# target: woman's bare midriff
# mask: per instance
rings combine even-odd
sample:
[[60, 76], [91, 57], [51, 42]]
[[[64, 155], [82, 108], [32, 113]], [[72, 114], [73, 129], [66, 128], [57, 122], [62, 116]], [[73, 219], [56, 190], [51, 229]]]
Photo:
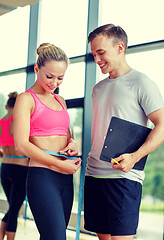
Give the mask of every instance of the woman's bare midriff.
[[[51, 151], [58, 152], [63, 149], [67, 146], [67, 136], [49, 136], [47, 137], [30, 137], [30, 142], [32, 143], [41, 149], [49, 150]], [[42, 164], [38, 162], [33, 159], [30, 159], [29, 167], [42, 167], [50, 169], [54, 171], [62, 172], [60, 170], [45, 164]], [[64, 161], [59, 157], [54, 157], [57, 158], [59, 160]]]
[[[28, 166], [28, 158], [16, 158], [2, 157], [2, 163], [13, 164], [24, 166]], [[22, 154], [16, 151], [14, 146], [4, 146], [3, 148], [2, 146], [3, 152], [4, 155], [17, 156], [23, 156]]]

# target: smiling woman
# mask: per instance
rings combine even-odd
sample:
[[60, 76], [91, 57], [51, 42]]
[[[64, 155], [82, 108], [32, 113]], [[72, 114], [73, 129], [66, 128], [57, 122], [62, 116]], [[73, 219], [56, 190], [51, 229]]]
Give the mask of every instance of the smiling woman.
[[63, 80], [64, 75], [67, 67], [67, 65], [65, 62], [61, 61], [62, 62], [50, 61], [52, 62], [45, 63], [45, 65], [41, 68], [40, 69], [38, 64], [35, 64], [34, 68], [35, 72], [38, 76], [38, 80], [39, 78], [41, 82], [41, 84], [43, 87], [48, 87], [50, 91], [55, 91], [56, 88], [59, 87]]
[[[27, 194], [30, 207], [39, 232], [42, 239], [47, 240], [62, 240], [66, 239], [66, 228], [68, 224], [71, 212], [73, 201], [73, 174], [79, 169], [81, 162], [77, 156], [78, 154], [77, 144], [71, 137], [69, 127], [70, 121], [66, 106], [65, 100], [60, 96], [53, 93], [58, 86], [62, 83], [68, 64], [68, 58], [64, 51], [52, 44], [44, 43], [39, 46], [37, 50], [38, 57], [37, 62], [34, 67], [37, 79], [33, 86], [25, 92], [19, 95], [14, 110], [14, 138], [17, 150], [25, 154], [30, 158], [28, 178], [27, 179]], [[59, 155], [57, 157], [55, 152], [60, 153], [61, 150], [65, 157]], [[69, 159], [73, 157], [74, 155], [74, 159]], [[47, 220], [47, 215], [49, 216]]]

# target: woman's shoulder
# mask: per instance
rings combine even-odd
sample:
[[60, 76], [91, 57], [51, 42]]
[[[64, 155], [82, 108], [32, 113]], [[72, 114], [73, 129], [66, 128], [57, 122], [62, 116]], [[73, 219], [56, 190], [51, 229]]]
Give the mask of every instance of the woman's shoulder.
[[26, 100], [29, 99], [27, 100], [33, 99], [31, 94], [29, 94], [31, 93], [26, 91], [24, 92], [23, 92], [19, 94], [18, 95], [17, 97], [20, 101], [20, 99], [22, 100]]
[[19, 105], [23, 107], [31, 107], [35, 105], [34, 99], [33, 98], [29, 92], [24, 92], [20, 93], [17, 97], [16, 102], [17, 107]]
[[65, 100], [63, 97], [57, 94], [55, 94], [55, 97], [59, 99], [59, 101], [65, 105], [66, 105]]

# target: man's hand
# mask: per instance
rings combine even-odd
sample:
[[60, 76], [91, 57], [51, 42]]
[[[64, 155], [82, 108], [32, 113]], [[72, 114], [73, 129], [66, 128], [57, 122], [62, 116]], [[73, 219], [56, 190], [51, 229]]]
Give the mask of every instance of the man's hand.
[[[118, 157], [111, 160], [111, 161], [113, 164], [112, 168], [113, 167], [115, 169], [122, 170], [120, 171], [126, 172], [130, 171], [133, 167], [137, 161], [136, 157], [134, 153], [130, 153], [132, 154], [123, 154]], [[114, 161], [116, 161], [120, 164], [118, 164]]]

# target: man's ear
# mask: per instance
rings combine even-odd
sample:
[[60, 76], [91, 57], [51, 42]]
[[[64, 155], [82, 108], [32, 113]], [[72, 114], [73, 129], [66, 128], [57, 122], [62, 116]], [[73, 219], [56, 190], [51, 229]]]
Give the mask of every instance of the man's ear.
[[121, 42], [119, 43], [118, 44], [118, 54], [122, 53], [122, 51], [123, 53], [125, 48], [123, 43]]
[[34, 66], [34, 72], [37, 74], [39, 70], [38, 65], [36, 63]]

